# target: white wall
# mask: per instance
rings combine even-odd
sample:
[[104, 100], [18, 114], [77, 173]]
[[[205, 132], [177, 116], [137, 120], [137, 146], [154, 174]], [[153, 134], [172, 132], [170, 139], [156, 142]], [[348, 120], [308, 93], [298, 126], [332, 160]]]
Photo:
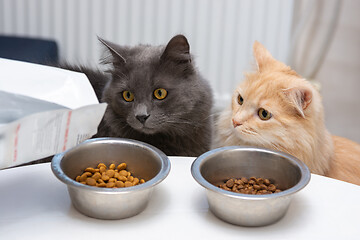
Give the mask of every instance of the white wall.
[[[321, 84], [321, 92], [323, 96], [323, 100], [325, 109], [326, 125], [331, 133], [340, 136], [346, 137], [360, 143], [360, 13], [360, 1], [352, 0], [343, 0], [342, 2], [339, 21], [335, 33], [334, 37], [324, 61], [316, 77]], [[327, 24], [326, 20], [323, 24]]]
[[154, 44], [166, 44], [174, 34], [182, 33], [186, 35], [191, 46], [191, 51], [195, 56], [199, 69], [210, 82], [215, 92], [216, 104], [222, 102], [228, 102], [234, 88], [242, 79], [243, 72], [252, 68], [252, 45], [255, 39], [261, 42], [280, 60], [285, 60], [287, 55], [290, 37], [294, 0], [228, 0], [224, 1], [216, 0], [102, 0], [0, 0], [0, 34], [53, 38], [59, 43], [61, 57], [71, 62], [96, 64], [100, 57], [100, 45], [96, 38], [97, 35], [114, 42], [124, 45], [134, 45], [139, 43]]
[[[97, 63], [99, 56], [99, 44], [94, 36], [99, 35], [120, 44], [131, 45], [139, 43], [164, 44], [175, 34], [182, 33], [188, 37], [192, 51], [195, 55], [200, 70], [210, 81], [219, 101], [226, 101], [235, 85], [241, 81], [243, 71], [250, 70], [252, 60], [251, 47], [253, 40], [260, 40], [279, 60], [286, 60], [291, 32], [291, 19], [294, 1], [280, 0], [196, 0], [145, 0], [11, 0], [0, 0], [0, 34], [52, 38], [58, 41], [60, 49], [60, 56], [70, 61]], [[326, 115], [326, 124], [332, 133], [360, 142], [360, 76], [360, 1], [352, 0], [342, 0], [339, 23], [324, 62], [315, 78], [321, 83]], [[323, 21], [319, 29], [325, 28], [331, 19], [330, 13], [328, 18]]]

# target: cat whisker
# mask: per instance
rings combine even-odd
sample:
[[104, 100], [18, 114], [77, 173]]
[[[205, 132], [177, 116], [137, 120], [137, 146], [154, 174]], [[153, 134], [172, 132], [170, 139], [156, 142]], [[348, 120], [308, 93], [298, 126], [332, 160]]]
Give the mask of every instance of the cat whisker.
[[188, 124], [193, 125], [195, 124], [191, 122], [181, 121], [166, 121], [166, 123], [170, 123], [183, 124]]
[[244, 133], [246, 133], [250, 135], [255, 135], [253, 136], [258, 135], [260, 135], [255, 131], [250, 129], [250, 128], [247, 128], [239, 130]]
[[282, 146], [270, 141], [269, 139], [265, 138], [259, 134], [258, 133], [257, 138], [259, 141], [260, 139], [259, 144], [266, 146], [264, 147], [269, 146], [274, 149], [279, 151], [286, 152], [292, 155], [294, 155], [290, 152], [292, 151], [287, 150], [283, 147]]
[[280, 151], [289, 153], [291, 155], [295, 155], [288, 149], [286, 149], [286, 148], [273, 143], [272, 146], [278, 150]]
[[119, 73], [114, 73], [117, 77], [122, 78], [126, 78], [124, 79], [129, 80], [129, 77], [123, 73], [120, 72], [121, 75], [117, 74]]

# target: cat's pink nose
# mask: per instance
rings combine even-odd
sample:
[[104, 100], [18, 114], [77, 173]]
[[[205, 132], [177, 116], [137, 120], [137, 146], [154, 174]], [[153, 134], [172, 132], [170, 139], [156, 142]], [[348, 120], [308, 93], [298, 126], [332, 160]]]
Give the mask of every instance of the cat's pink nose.
[[235, 127], [239, 126], [243, 124], [233, 119], [232, 120], [234, 128], [237, 128]]

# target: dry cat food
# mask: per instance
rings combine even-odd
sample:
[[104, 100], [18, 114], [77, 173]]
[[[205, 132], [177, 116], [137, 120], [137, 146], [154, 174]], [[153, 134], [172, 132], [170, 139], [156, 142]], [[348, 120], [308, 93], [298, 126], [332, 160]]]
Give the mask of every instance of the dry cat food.
[[145, 182], [145, 180], [137, 178], [132, 176], [131, 172], [126, 170], [126, 163], [122, 163], [117, 166], [117, 168], [115, 164], [110, 164], [108, 168], [104, 163], [99, 163], [96, 168], [89, 167], [85, 169], [83, 173], [75, 178], [76, 181], [87, 185], [99, 187], [114, 188], [118, 188], [134, 186]]
[[255, 194], [253, 195], [270, 194], [280, 192], [281, 190], [276, 187], [269, 179], [265, 179], [261, 178], [251, 177], [248, 179], [244, 177], [238, 179], [232, 178], [228, 179], [224, 184], [220, 184], [218, 187], [222, 188], [222, 189], [234, 192], [246, 194]]

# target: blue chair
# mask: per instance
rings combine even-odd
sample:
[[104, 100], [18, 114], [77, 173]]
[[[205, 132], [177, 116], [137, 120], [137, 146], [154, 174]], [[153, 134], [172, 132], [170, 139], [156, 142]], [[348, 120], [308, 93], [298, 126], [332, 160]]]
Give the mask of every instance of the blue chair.
[[49, 65], [58, 64], [58, 47], [56, 42], [52, 40], [33, 38], [26, 37], [8, 36], [0, 36], [0, 57], [10, 59], [40, 64]]

